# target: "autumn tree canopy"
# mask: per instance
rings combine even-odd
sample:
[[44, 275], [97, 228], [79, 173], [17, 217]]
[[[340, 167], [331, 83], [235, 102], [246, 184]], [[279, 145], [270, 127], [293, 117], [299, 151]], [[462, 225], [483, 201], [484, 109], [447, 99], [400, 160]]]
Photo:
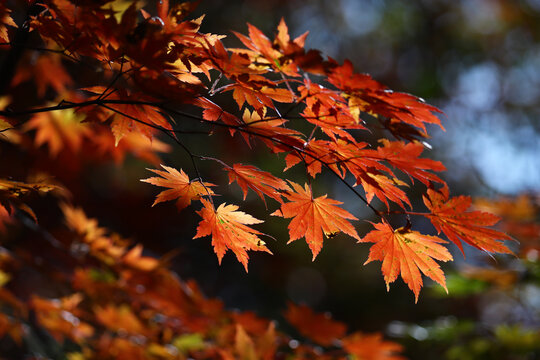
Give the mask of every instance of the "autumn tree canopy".
[[[16, 348], [24, 343], [26, 327], [45, 329], [56, 342], [70, 341], [72, 358], [174, 359], [178, 358], [271, 359], [290, 353], [300, 358], [343, 358], [348, 354], [359, 358], [398, 359], [399, 345], [383, 340], [379, 334], [347, 333], [345, 325], [300, 305], [290, 304], [284, 316], [309, 343], [291, 346], [289, 336], [275, 328], [275, 324], [248, 312], [240, 313], [225, 310], [219, 301], [205, 298], [195, 283], [181, 281], [168, 267], [169, 258], [159, 259], [143, 254], [143, 245], [131, 242], [88, 217], [71, 194], [80, 190], [65, 184], [42, 162], [80, 172], [88, 162], [122, 162], [128, 154], [151, 164], [147, 177], [140, 180], [155, 188], [156, 199], [144, 211], [174, 200], [177, 211], [197, 213], [200, 221], [192, 228], [192, 238], [209, 240], [220, 263], [229, 250], [248, 272], [250, 251], [274, 253], [274, 240], [287, 243], [304, 239], [314, 260], [335, 235], [343, 233], [371, 251], [365, 262], [380, 261], [382, 275], [387, 287], [400, 276], [418, 300], [425, 276], [447, 288], [440, 262], [452, 261], [449, 245], [463, 250], [463, 243], [488, 253], [512, 253], [503, 242], [511, 237], [490, 227], [499, 221], [495, 215], [471, 209], [471, 198], [464, 196], [451, 197], [448, 185], [437, 175], [446, 169], [442, 163], [425, 157], [431, 127], [442, 127], [439, 110], [413, 95], [393, 91], [365, 74], [356, 72], [351, 61], [338, 62], [304, 46], [308, 33], [292, 38], [283, 19], [270, 38], [249, 23], [247, 34], [233, 33], [243, 47], [225, 47], [224, 36], [200, 32], [203, 18], [192, 18], [193, 3], [170, 4], [162, 0], [154, 7], [133, 2], [52, 0], [31, 2], [4, 2], [0, 6], [2, 52], [0, 129], [7, 163], [19, 161], [28, 166], [15, 172], [3, 167], [0, 182], [0, 231], [12, 240], [20, 227], [30, 227], [49, 249], [47, 262], [59, 262], [55, 268], [44, 271], [35, 248], [21, 249], [14, 240], [4, 242], [0, 259], [0, 334], [10, 336]], [[195, 136], [209, 143], [224, 136], [245, 154], [260, 146], [281, 161], [283, 173], [272, 173], [263, 163], [250, 163], [241, 158], [194, 152], [187, 139]], [[354, 225], [359, 219], [319, 188], [322, 174], [331, 176], [350, 192], [350, 201], [362, 202], [377, 218], [368, 233], [358, 233]], [[29, 265], [57, 284], [54, 290], [37, 292], [28, 297], [20, 296], [10, 277]], [[257, 195], [268, 216], [260, 220], [244, 211], [242, 204], [226, 201], [228, 191]], [[288, 227], [288, 240], [262, 232], [259, 223], [281, 221]], [[176, 168], [159, 157], [175, 147], [183, 150], [189, 160]], [[431, 221], [437, 235], [421, 233], [414, 224], [419, 217]], [[423, 189], [423, 206], [409, 195], [412, 186]], [[40, 221], [46, 211], [57, 212], [56, 223]], [[48, 205], [35, 212], [32, 205], [36, 198]]]

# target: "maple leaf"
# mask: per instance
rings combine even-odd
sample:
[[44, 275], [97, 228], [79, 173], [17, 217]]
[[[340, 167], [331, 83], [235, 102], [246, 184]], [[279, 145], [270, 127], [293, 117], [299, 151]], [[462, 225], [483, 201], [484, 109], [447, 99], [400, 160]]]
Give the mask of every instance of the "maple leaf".
[[256, 110], [262, 112], [263, 107], [275, 108], [273, 101], [284, 103], [291, 103], [294, 99], [294, 95], [290, 90], [283, 88], [278, 88], [275, 83], [259, 75], [247, 75], [247, 81], [243, 81], [245, 77], [240, 77], [236, 78], [237, 82], [223, 87], [223, 91], [228, 91], [233, 90], [233, 97], [238, 105], [240, 110], [245, 102], [250, 105]]
[[151, 257], [141, 256], [143, 248], [141, 244], [138, 244], [129, 251], [123, 256], [122, 261], [127, 265], [139, 270], [144, 271], [151, 271], [155, 269], [159, 266], [159, 261], [156, 259]]
[[246, 271], [249, 258], [247, 250], [271, 252], [265, 245], [265, 242], [260, 239], [257, 235], [262, 235], [262, 233], [247, 226], [264, 222], [241, 211], [237, 211], [238, 206], [221, 204], [216, 210], [212, 203], [204, 199], [200, 199], [204, 207], [197, 213], [204, 219], [198, 224], [197, 232], [194, 238], [198, 238], [210, 235], [212, 236], [212, 244], [220, 264], [223, 257], [228, 249], [232, 250], [235, 254], [239, 262], [243, 264]]
[[403, 357], [396, 354], [403, 351], [403, 347], [397, 343], [389, 341], [385, 341], [380, 333], [368, 334], [364, 334], [360, 332], [355, 332], [342, 339], [343, 348], [350, 354], [355, 356], [356, 358], [364, 360], [401, 360], [406, 359]]
[[396, 280], [398, 274], [414, 293], [416, 302], [423, 283], [420, 271], [425, 275], [441, 285], [447, 290], [443, 271], [434, 260], [445, 261], [454, 260], [446, 248], [439, 244], [447, 242], [435, 236], [424, 235], [403, 227], [395, 230], [386, 222], [374, 224], [375, 229], [368, 233], [360, 242], [368, 242], [375, 243], [370, 250], [369, 256], [365, 264], [375, 260], [382, 260], [382, 271], [387, 288], [389, 291], [389, 284]]
[[151, 169], [147, 169], [159, 175], [162, 177], [153, 177], [146, 179], [141, 179], [141, 181], [149, 183], [156, 186], [171, 188], [163, 191], [156, 197], [156, 199], [152, 206], [153, 206], [161, 202], [172, 200], [178, 198], [176, 205], [178, 210], [182, 210], [191, 204], [191, 201], [201, 199], [201, 196], [210, 195], [215, 193], [209, 188], [216, 185], [209, 183], [196, 181], [190, 181], [186, 173], [181, 168], [180, 171], [173, 168], [161, 165], [166, 171]]
[[336, 135], [354, 141], [354, 138], [344, 129], [366, 129], [360, 122], [359, 114], [352, 111], [344, 97], [337, 92], [326, 88], [316, 83], [312, 83], [309, 79], [305, 79], [303, 84], [298, 89], [302, 97], [305, 101], [306, 107], [301, 114], [307, 121], [319, 126], [322, 131], [335, 141]]
[[93, 135], [87, 138], [97, 150], [97, 153], [106, 158], [111, 158], [118, 165], [122, 163], [128, 153], [149, 163], [155, 166], [159, 166], [161, 161], [156, 152], [171, 152], [171, 146], [155, 138], [151, 140], [147, 137], [137, 132], [130, 132], [126, 134], [118, 144], [116, 144], [116, 139], [110, 130], [104, 126], [93, 126]]
[[96, 319], [108, 329], [113, 331], [124, 332], [134, 335], [149, 335], [150, 331], [148, 327], [144, 325], [136, 314], [132, 310], [129, 305], [123, 305], [117, 306], [110, 304], [103, 307], [98, 307], [94, 309]]
[[410, 178], [416, 178], [426, 185], [431, 181], [440, 183], [444, 182], [439, 177], [426, 170], [437, 171], [442, 171], [447, 170], [441, 162], [419, 157], [425, 147], [418, 141], [407, 143], [399, 141], [390, 141], [386, 139], [379, 140], [383, 146], [377, 149], [378, 154], [387, 162], [409, 175]]
[[328, 238], [334, 235], [338, 232], [343, 232], [359, 240], [359, 236], [351, 223], [345, 219], [357, 220], [358, 219], [345, 210], [336, 206], [342, 204], [342, 202], [330, 199], [325, 195], [314, 199], [311, 188], [306, 184], [303, 189], [299, 184], [288, 181], [295, 191], [284, 192], [284, 195], [290, 202], [282, 204], [280, 208], [270, 215], [293, 218], [288, 226], [290, 239], [288, 243], [296, 240], [304, 236], [307, 243], [312, 252], [313, 261], [322, 248], [323, 242], [323, 232]]
[[229, 185], [235, 180], [242, 189], [245, 201], [249, 187], [256, 192], [259, 197], [266, 203], [264, 196], [264, 194], [282, 203], [280, 192], [277, 190], [288, 190], [290, 189], [285, 181], [274, 176], [271, 173], [263, 171], [254, 166], [238, 164], [234, 164], [233, 167], [229, 167], [225, 168], [229, 175]]
[[405, 192], [396, 186], [406, 186], [407, 184], [396, 178], [390, 178], [373, 169], [367, 169], [371, 171], [365, 173], [361, 173], [359, 177], [361, 185], [366, 193], [366, 198], [369, 204], [375, 195], [389, 208], [388, 199], [398, 204], [403, 208], [405, 203], [411, 206], [410, 202]]
[[13, 222], [15, 209], [23, 210], [27, 214], [37, 223], [37, 218], [32, 209], [21, 200], [22, 196], [32, 192], [45, 193], [55, 190], [58, 195], [66, 195], [68, 194], [67, 190], [58, 185], [52, 183], [50, 179], [46, 178], [43, 174], [37, 174], [35, 177], [29, 177], [28, 183], [4, 179], [0, 178], [0, 232], [5, 231], [5, 224]]
[[65, 203], [60, 205], [63, 212], [65, 218], [65, 222], [68, 227], [76, 233], [88, 240], [92, 241], [99, 238], [105, 237], [106, 233], [106, 229], [98, 226], [98, 222], [96, 219], [88, 218], [84, 212], [81, 208], [76, 208]]
[[289, 55], [302, 51], [305, 39], [306, 33], [291, 41], [288, 33], [288, 29], [283, 17], [278, 26], [278, 32], [273, 42], [272, 42], [256, 27], [248, 23], [248, 29], [249, 37], [239, 33], [233, 32], [245, 46], [250, 50], [246, 52], [250, 57], [253, 64], [260, 68], [261, 67], [271, 68], [288, 76], [299, 76], [297, 65], [294, 63]]
[[6, 25], [12, 26], [13, 27], [17, 27], [16, 23], [13, 20], [10, 15], [11, 11], [11, 9], [6, 8], [6, 4], [2, 3], [1, 5], [0, 3], [0, 40], [3, 42], [9, 43], [8, 31], [7, 30]]
[[511, 237], [499, 231], [487, 228], [496, 224], [500, 219], [498, 216], [488, 213], [480, 211], [468, 211], [471, 204], [471, 198], [467, 196], [461, 196], [449, 198], [449, 190], [447, 186], [443, 186], [440, 190], [428, 189], [427, 194], [423, 196], [424, 203], [431, 213], [425, 215], [432, 223], [439, 233], [442, 231], [451, 241], [457, 245], [463, 254], [464, 253], [461, 241], [481, 250], [488, 252], [505, 253], [512, 254], [512, 251], [506, 247], [503, 243], [496, 240], [512, 240]]
[[422, 134], [427, 136], [425, 124], [428, 123], [439, 125], [444, 130], [438, 118], [432, 113], [442, 113], [439, 109], [424, 103], [421, 99], [405, 93], [393, 92], [367, 75], [354, 73], [353, 65], [350, 61], [346, 60], [342, 66], [335, 65], [328, 76], [329, 82], [345, 92], [349, 99], [349, 106], [352, 112], [357, 116], [362, 111], [373, 114], [378, 114], [419, 128]]
[[30, 305], [35, 313], [38, 323], [42, 326], [58, 341], [62, 341], [66, 336], [75, 342], [81, 341], [91, 337], [94, 333], [94, 328], [89, 324], [80, 320], [78, 316], [80, 316], [80, 311], [77, 306], [84, 299], [81, 294], [76, 293], [59, 299], [43, 299], [34, 295], [30, 301]]
[[194, 100], [194, 105], [200, 106], [203, 110], [202, 116], [204, 120], [211, 121], [216, 121], [220, 120], [227, 125], [231, 126], [229, 130], [232, 137], [236, 133], [235, 127], [244, 124], [238, 117], [223, 110], [221, 107], [209, 100], [201, 97]]
[[[391, 170], [382, 163], [381, 155], [377, 151], [369, 149], [364, 149], [369, 145], [366, 143], [360, 143], [353, 141], [346, 141], [341, 139], [330, 144], [332, 150], [337, 163], [348, 170], [356, 179], [355, 185], [361, 184], [366, 194], [366, 200], [370, 203], [375, 195], [378, 198], [389, 208], [388, 200], [393, 201], [403, 208], [407, 205], [411, 206], [410, 202], [405, 192], [397, 186], [407, 186], [407, 184], [395, 177]], [[389, 176], [385, 175], [386, 172]]]
[[[390, 169], [382, 163], [381, 157], [376, 151], [369, 149], [363, 149], [369, 144], [339, 139], [335, 141], [311, 140], [303, 145], [303, 154], [292, 152], [286, 156], [286, 170], [302, 161], [306, 164], [308, 173], [313, 177], [321, 172], [323, 164], [343, 179], [347, 169], [356, 179], [355, 186], [360, 183], [364, 189], [368, 203], [376, 196], [389, 208], [388, 200], [395, 202], [403, 208], [405, 204], [412, 206], [405, 192], [397, 187], [408, 185], [395, 177]], [[386, 176], [383, 172], [389, 173], [390, 177]]]
[[294, 326], [302, 335], [310, 339], [323, 346], [331, 346], [333, 341], [345, 335], [346, 327], [343, 323], [333, 320], [328, 313], [315, 313], [312, 309], [305, 305], [297, 305], [290, 302], [289, 301], [287, 310], [284, 315], [288, 322]]
[[312, 140], [303, 144], [303, 153], [297, 152], [290, 152], [285, 158], [286, 166], [284, 170], [285, 171], [304, 160], [308, 174], [314, 178], [317, 174], [321, 173], [322, 169], [323, 163], [343, 177], [337, 165], [340, 161], [338, 156], [336, 155], [331, 142], [329, 141], [312, 139]]
[[76, 153], [80, 148], [83, 141], [91, 132], [88, 124], [82, 123], [83, 117], [71, 109], [44, 113], [38, 113], [29, 121], [25, 124], [24, 128], [26, 131], [31, 130], [36, 130], [35, 143], [38, 147], [47, 143], [51, 157], [56, 157], [60, 151], [67, 148]]
[[61, 63], [60, 56], [44, 55], [39, 57], [34, 66], [28, 67], [27, 71], [18, 71], [13, 79], [13, 86], [14, 86], [28, 80], [32, 80], [36, 83], [37, 93], [39, 97], [43, 97], [46, 93], [47, 88], [50, 87], [54, 89], [57, 93], [61, 94], [74, 82], [70, 76], [66, 71]]
[[[147, 258], [141, 258], [138, 253], [139, 250], [136, 246], [123, 260], [122, 258], [126, 253], [126, 248], [128, 241], [122, 238], [117, 234], [114, 233], [108, 234], [106, 229], [99, 227], [96, 219], [88, 218], [82, 209], [73, 207], [67, 204], [62, 204], [61, 207], [64, 214], [66, 225], [79, 236], [82, 241], [88, 245], [88, 253], [110, 266], [123, 262], [129, 266], [143, 270], [144, 266], [150, 264], [151, 260]], [[141, 267], [137, 267], [136, 259], [141, 259]]]
[[275, 153], [286, 151], [290, 151], [291, 148], [301, 148], [304, 143], [301, 132], [283, 126], [288, 120], [278, 118], [266, 117], [266, 107], [263, 107], [260, 114], [256, 111], [251, 112], [246, 108], [242, 116], [243, 123], [239, 127], [239, 131], [242, 131], [242, 136], [250, 147], [250, 137], [259, 137], [263, 143]]
[[240, 324], [236, 324], [235, 347], [236, 352], [239, 357], [239, 359], [244, 360], [255, 360], [258, 358], [256, 352], [255, 344], [251, 338]]
[[487, 211], [509, 220], [528, 222], [534, 221], [537, 215], [537, 208], [535, 205], [534, 197], [529, 194], [521, 194], [515, 198], [513, 197], [501, 197], [497, 199], [479, 198], [475, 198], [473, 205], [475, 208]]
[[[148, 95], [141, 93], [129, 93], [124, 89], [108, 89], [102, 86], [94, 86], [80, 89], [97, 95], [90, 99], [96, 99], [101, 96], [109, 100], [118, 102], [109, 104], [105, 107], [102, 107], [103, 113], [100, 120], [105, 121], [111, 119], [111, 130], [115, 138], [115, 144], [117, 147], [122, 138], [131, 132], [140, 133], [152, 139], [156, 127], [160, 129], [172, 130], [171, 121], [169, 117], [157, 108], [150, 105], [136, 104], [129, 104], [135, 100], [151, 102], [156, 100]], [[106, 93], [108, 95], [102, 96]]]
[[242, 76], [247, 77], [246, 74], [257, 74], [266, 72], [266, 70], [260, 71], [262, 70], [251, 68], [252, 63], [248, 55], [240, 53], [233, 52], [230, 57], [226, 49], [221, 41], [217, 41], [212, 45], [208, 42], [206, 49], [208, 58], [211, 60], [215, 68], [222, 72], [226, 77], [232, 78], [238, 76]]
[[236, 312], [231, 314], [234, 322], [240, 325], [249, 333], [251, 333], [257, 336], [260, 336], [264, 334], [271, 322], [266, 319], [259, 317], [255, 312], [249, 311], [244, 311], [242, 312]]

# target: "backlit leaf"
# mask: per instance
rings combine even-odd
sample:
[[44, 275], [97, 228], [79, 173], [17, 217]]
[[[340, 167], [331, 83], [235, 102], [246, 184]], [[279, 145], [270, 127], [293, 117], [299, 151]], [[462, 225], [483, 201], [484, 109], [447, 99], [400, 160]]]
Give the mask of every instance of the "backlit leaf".
[[426, 215], [440, 234], [441, 230], [448, 238], [458, 246], [463, 253], [462, 241], [483, 251], [499, 253], [513, 253], [499, 240], [511, 240], [511, 237], [499, 231], [487, 228], [496, 224], [501, 219], [493, 214], [479, 211], [469, 211], [471, 204], [471, 198], [467, 196], [461, 196], [449, 198], [449, 191], [447, 185], [439, 190], [428, 189], [427, 194], [423, 198], [425, 204], [432, 213]]
[[423, 283], [420, 271], [446, 289], [444, 274], [435, 260], [444, 261], [454, 260], [446, 248], [439, 244], [447, 242], [437, 237], [424, 235], [406, 228], [394, 229], [385, 222], [374, 224], [375, 229], [366, 235], [360, 242], [369, 242], [374, 243], [370, 250], [369, 256], [365, 264], [377, 260], [382, 261], [382, 271], [388, 291], [390, 283], [394, 282], [399, 275], [414, 293], [416, 302]]
[[264, 195], [266, 195], [280, 202], [281, 202], [281, 196], [279, 190], [288, 190], [289, 188], [285, 181], [276, 177], [269, 173], [250, 165], [234, 164], [233, 167], [229, 167], [225, 168], [229, 175], [229, 183], [236, 181], [242, 189], [245, 199], [249, 188], [256, 192], [259, 197], [264, 201], [265, 201]]
[[202, 196], [215, 194], [209, 187], [216, 185], [209, 183], [205, 183], [195, 180], [190, 181], [188, 176], [181, 169], [179, 171], [173, 168], [161, 165], [166, 171], [150, 169], [149, 170], [161, 176], [162, 177], [153, 177], [146, 179], [141, 179], [141, 181], [149, 183], [156, 186], [165, 187], [170, 189], [162, 191], [156, 198], [153, 206], [161, 202], [177, 199], [176, 205], [179, 211], [190, 205], [192, 200], [199, 200]]
[[238, 210], [238, 206], [221, 204], [216, 210], [213, 204], [205, 199], [200, 199], [204, 207], [198, 213], [203, 219], [199, 224], [195, 238], [212, 235], [212, 244], [220, 264], [224, 255], [229, 249], [234, 252], [239, 262], [243, 264], [246, 271], [249, 258], [247, 251], [263, 251], [271, 253], [259, 237], [262, 233], [247, 226], [264, 222]]
[[303, 189], [298, 183], [290, 182], [293, 190], [283, 193], [289, 202], [282, 204], [280, 208], [270, 215], [280, 216], [286, 218], [293, 218], [288, 226], [289, 232], [289, 243], [300, 238], [305, 237], [307, 243], [313, 254], [313, 261], [321, 250], [323, 245], [323, 234], [328, 237], [334, 235], [339, 232], [343, 232], [359, 240], [360, 239], [354, 227], [347, 219], [354, 220], [358, 219], [345, 210], [337, 206], [343, 203], [329, 198], [325, 195], [314, 199], [311, 188], [306, 184]]

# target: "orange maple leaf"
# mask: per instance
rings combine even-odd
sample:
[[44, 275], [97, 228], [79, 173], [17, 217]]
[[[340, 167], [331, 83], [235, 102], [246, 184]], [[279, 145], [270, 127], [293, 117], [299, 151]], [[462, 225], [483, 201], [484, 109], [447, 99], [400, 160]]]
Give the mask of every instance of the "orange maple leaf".
[[143, 245], [138, 244], [126, 253], [124, 255], [122, 259], [123, 263], [133, 268], [143, 271], [151, 271], [156, 269], [160, 264], [158, 260], [152, 257], [142, 256]]
[[[104, 126], [95, 126], [92, 136], [88, 138], [95, 147], [98, 154], [106, 158], [111, 158], [117, 164], [121, 164], [124, 160], [127, 154], [131, 153], [134, 156], [156, 166], [160, 164], [161, 160], [157, 154], [159, 152], [163, 153], [171, 151], [172, 147], [156, 138], [151, 140], [146, 136], [137, 132], [128, 132], [117, 145], [116, 140], [112, 132]], [[96, 155], [94, 152], [92, 155]]]
[[301, 133], [293, 129], [290, 129], [284, 126], [287, 120], [279, 118], [266, 117], [266, 107], [263, 107], [260, 114], [256, 111], [251, 112], [246, 108], [242, 116], [243, 124], [239, 128], [246, 142], [251, 146], [249, 139], [252, 137], [259, 137], [273, 152], [277, 153], [285, 151], [290, 151], [291, 148], [302, 148], [304, 143]]
[[245, 199], [249, 188], [256, 192], [259, 197], [266, 203], [264, 196], [264, 194], [282, 203], [280, 192], [277, 190], [289, 190], [287, 183], [283, 180], [272, 175], [271, 173], [263, 171], [254, 166], [238, 164], [234, 164], [233, 167], [229, 167], [225, 168], [229, 176], [229, 185], [235, 180], [242, 189]]
[[239, 39], [249, 50], [241, 49], [250, 56], [252, 62], [257, 64], [258, 67], [271, 67], [275, 71], [282, 72], [286, 75], [291, 76], [299, 76], [297, 65], [291, 59], [289, 55], [303, 50], [304, 41], [307, 33], [304, 34], [291, 41], [285, 21], [282, 18], [277, 28], [278, 32], [273, 42], [272, 42], [256, 27], [248, 23], [249, 38], [241, 33], [234, 32]]
[[36, 130], [35, 141], [36, 146], [40, 146], [44, 144], [48, 144], [49, 150], [51, 157], [56, 157], [60, 151], [69, 148], [72, 152], [76, 152], [80, 149], [84, 139], [92, 133], [88, 124], [82, 122], [82, 116], [70, 109], [51, 112], [35, 114], [24, 126], [25, 131]]
[[457, 245], [464, 255], [461, 240], [474, 247], [487, 252], [506, 253], [513, 253], [503, 243], [496, 240], [511, 240], [511, 237], [499, 231], [486, 227], [494, 225], [501, 219], [497, 216], [489, 213], [478, 211], [467, 211], [471, 204], [471, 198], [467, 196], [461, 196], [449, 198], [449, 191], [447, 185], [439, 190], [428, 189], [427, 196], [423, 196], [424, 203], [432, 213], [425, 215], [432, 223], [439, 233], [442, 231], [451, 241]]
[[380, 333], [368, 334], [364, 334], [360, 332], [356, 332], [342, 339], [343, 347], [348, 353], [355, 356], [356, 358], [364, 360], [402, 360], [405, 358], [396, 354], [400, 352], [404, 349], [400, 344], [389, 341], [385, 341]]
[[243, 264], [246, 271], [249, 258], [247, 250], [271, 252], [265, 245], [265, 242], [260, 239], [257, 235], [262, 235], [262, 233], [247, 226], [264, 222], [238, 210], [238, 206], [221, 204], [216, 210], [213, 204], [205, 199], [200, 199], [204, 207], [198, 213], [203, 219], [199, 224], [194, 239], [210, 235], [212, 236], [212, 244], [220, 264], [223, 257], [228, 249], [232, 250], [235, 254], [239, 262]]
[[[110, 120], [111, 131], [115, 138], [115, 145], [118, 146], [119, 142], [128, 134], [132, 132], [140, 133], [152, 140], [155, 129], [168, 130], [172, 130], [171, 121], [168, 115], [151, 105], [131, 103], [135, 101], [146, 101], [150, 103], [158, 100], [144, 93], [132, 93], [122, 88], [116, 89], [108, 89], [102, 86], [94, 86], [80, 89], [95, 95], [89, 98], [94, 100], [101, 98], [111, 101], [116, 101], [116, 103], [110, 103], [100, 108], [104, 112], [97, 117], [103, 122]], [[161, 89], [165, 88], [164, 84]]]
[[161, 176], [162, 177], [153, 177], [146, 179], [141, 179], [141, 181], [149, 183], [156, 186], [171, 188], [163, 191], [156, 197], [156, 199], [152, 206], [153, 206], [161, 202], [172, 200], [178, 198], [176, 204], [179, 211], [190, 205], [192, 200], [198, 200], [205, 195], [212, 195], [215, 193], [208, 187], [215, 186], [214, 184], [198, 181], [199, 180], [190, 181], [186, 173], [181, 169], [179, 171], [173, 168], [161, 165], [166, 171], [151, 169], [147, 169], [149, 170]]
[[328, 238], [341, 231], [359, 240], [359, 236], [351, 223], [345, 219], [357, 220], [358, 219], [345, 210], [336, 206], [343, 203], [335, 200], [330, 199], [325, 195], [314, 199], [311, 189], [306, 183], [304, 189], [299, 184], [289, 181], [295, 191], [285, 192], [284, 194], [290, 202], [284, 204], [271, 215], [287, 218], [293, 218], [288, 226], [290, 239], [288, 243], [305, 236], [307, 244], [313, 253], [313, 261], [322, 248], [323, 242], [323, 232]]
[[149, 335], [151, 330], [150, 331], [134, 312], [129, 305], [124, 304], [117, 306], [113, 304], [109, 304], [104, 307], [97, 307], [94, 309], [96, 320], [105, 326], [106, 328], [115, 332], [126, 332], [133, 335]]
[[288, 308], [284, 315], [288, 322], [294, 326], [302, 335], [310, 339], [323, 346], [331, 346], [333, 341], [345, 335], [346, 327], [343, 323], [333, 320], [328, 313], [316, 313], [309, 307], [305, 305], [296, 305], [289, 302], [288, 304]]
[[420, 271], [442, 286], [447, 290], [443, 271], [434, 260], [445, 261], [454, 260], [446, 247], [439, 244], [447, 242], [435, 236], [424, 235], [403, 227], [395, 230], [386, 222], [374, 224], [375, 229], [368, 233], [360, 242], [370, 242], [375, 243], [370, 250], [369, 256], [365, 264], [375, 260], [382, 260], [382, 271], [388, 291], [390, 285], [399, 274], [415, 295], [416, 302], [423, 283]]
[[[369, 144], [361, 142], [353, 142], [340, 139], [336, 141], [314, 140], [304, 143], [303, 148], [303, 154], [292, 152], [286, 155], [286, 170], [302, 161], [306, 163], [307, 171], [312, 177], [321, 172], [323, 164], [335, 173], [344, 178], [347, 169], [356, 179], [355, 186], [360, 183], [366, 193], [366, 200], [370, 203], [375, 195], [389, 208], [388, 200], [395, 202], [403, 208], [407, 205], [411, 207], [410, 202], [405, 192], [397, 186], [407, 186], [407, 184], [395, 177], [390, 169], [382, 163], [381, 155], [370, 149], [364, 149]], [[388, 172], [389, 176], [383, 174]]]
[[77, 208], [65, 203], [60, 205], [63, 212], [65, 218], [65, 222], [68, 227], [76, 233], [80, 235], [89, 242], [91, 242], [97, 239], [105, 237], [107, 232], [105, 228], [100, 227], [97, 220], [92, 218], [88, 218], [85, 213], [81, 208]]
[[442, 180], [437, 176], [427, 171], [442, 171], [446, 170], [445, 166], [440, 162], [425, 158], [419, 158], [424, 148], [421, 142], [415, 141], [407, 143], [400, 141], [391, 141], [383, 139], [379, 141], [383, 145], [377, 149], [378, 154], [387, 162], [409, 175], [410, 178], [416, 178], [427, 186], [430, 181], [435, 182], [442, 183]]
[[0, 41], [8, 43], [9, 41], [8, 32], [6, 26], [7, 25], [14, 27], [18, 27], [10, 15], [11, 11], [12, 10], [7, 8], [6, 4], [0, 4]]
[[31, 80], [35, 82], [37, 94], [40, 98], [44, 96], [48, 88], [52, 88], [56, 93], [61, 94], [74, 82], [63, 66], [59, 55], [49, 55], [40, 56], [33, 66], [25, 66], [23, 71], [18, 71], [13, 80], [13, 85], [17, 85], [26, 81]]
[[412, 125], [420, 129], [422, 135], [427, 136], [427, 132], [425, 124], [437, 124], [444, 130], [439, 119], [432, 113], [442, 113], [439, 109], [424, 103], [423, 100], [408, 94], [390, 91], [383, 85], [372, 79], [371, 76], [364, 74], [356, 74], [350, 61], [346, 60], [343, 65], [334, 67], [328, 77], [328, 81], [340, 89], [344, 91], [349, 98], [349, 106], [352, 112], [358, 115], [361, 111], [363, 112], [380, 115], [386, 118], [394, 119], [407, 124]]
[[276, 83], [272, 82], [261, 76], [257, 75], [249, 75], [247, 81], [242, 81], [240, 77], [238, 78], [236, 83], [228, 85], [223, 88], [226, 91], [233, 90], [233, 96], [239, 107], [240, 110], [245, 102], [250, 105], [256, 110], [260, 112], [262, 111], [263, 107], [275, 108], [273, 101], [284, 103], [291, 103], [294, 99], [294, 94], [286, 88], [278, 88]]
[[253, 340], [244, 329], [240, 324], [236, 324], [235, 347], [236, 353], [240, 359], [250, 360], [254, 360], [258, 358], [257, 356], [255, 344]]
[[83, 295], [77, 293], [58, 299], [46, 299], [36, 296], [32, 296], [29, 304], [34, 312], [38, 323], [50, 333], [56, 341], [62, 342], [65, 338], [69, 338], [74, 342], [79, 342], [89, 338], [94, 334], [94, 328], [89, 324], [80, 320], [81, 311], [78, 308], [79, 303], [83, 300]]

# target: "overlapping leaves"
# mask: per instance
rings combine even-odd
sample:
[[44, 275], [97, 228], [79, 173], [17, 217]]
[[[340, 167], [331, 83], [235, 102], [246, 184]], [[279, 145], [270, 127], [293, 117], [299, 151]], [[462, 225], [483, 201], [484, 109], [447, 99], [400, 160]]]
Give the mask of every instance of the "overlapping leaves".
[[[427, 216], [436, 228], [462, 249], [462, 241], [485, 251], [504, 253], [511, 252], [500, 240], [509, 240], [508, 236], [489, 228], [498, 221], [493, 215], [469, 210], [470, 198], [464, 197], [450, 198], [444, 181], [435, 173], [446, 170], [441, 162], [421, 157], [425, 146], [415, 139], [428, 137], [429, 125], [443, 126], [436, 115], [440, 110], [411, 95], [392, 91], [369, 76], [357, 73], [349, 60], [340, 64], [332, 59], [325, 59], [318, 51], [304, 49], [307, 33], [292, 39], [284, 19], [279, 24], [272, 40], [253, 25], [248, 24], [248, 35], [234, 33], [244, 47], [231, 49], [222, 42], [223, 36], [200, 32], [202, 18], [188, 19], [194, 4], [171, 5], [168, 1], [159, 2], [154, 12], [136, 3], [102, 5], [111, 1], [77, 3], [57, 0], [44, 3], [42, 11], [28, 22], [47, 45], [61, 50], [63, 57], [56, 54], [42, 55], [31, 71], [18, 71], [13, 84], [34, 80], [37, 87], [36, 97], [41, 98], [48, 92], [69, 95], [55, 114], [34, 109], [24, 128], [38, 147], [46, 143], [53, 158], [66, 148], [83, 154], [84, 144], [93, 141], [100, 152], [117, 153], [125, 148], [154, 163], [160, 162], [147, 143], [129, 140], [135, 135], [157, 144], [155, 151], [169, 147], [154, 137], [161, 132], [188, 152], [194, 166], [204, 157], [193, 154], [182, 138], [193, 124], [202, 126], [209, 135], [221, 130], [240, 138], [253, 150], [260, 141], [273, 153], [284, 153], [285, 169], [301, 163], [312, 179], [327, 171], [343, 183], [380, 218], [373, 231], [361, 239], [351, 222], [356, 217], [340, 207], [342, 203], [324, 196], [314, 197], [311, 184], [302, 186], [292, 181], [288, 183], [261, 167], [238, 162], [226, 169], [230, 183], [237, 182], [245, 199], [250, 188], [266, 203], [266, 197], [277, 201], [280, 207], [271, 214], [289, 219], [289, 242], [305, 237], [314, 259], [322, 249], [324, 240], [342, 232], [362, 242], [374, 242], [368, 261], [380, 260], [387, 285], [401, 275], [417, 297], [422, 285], [421, 272], [444, 286], [444, 276], [435, 260], [447, 261], [451, 259], [440, 238], [424, 235], [406, 228], [394, 230], [385, 217], [390, 213]], [[164, 170], [150, 170], [159, 176], [141, 180], [167, 189], [158, 194], [154, 204], [175, 199], [179, 210], [198, 200], [203, 204], [199, 214], [202, 218], [195, 237], [211, 236], [214, 249], [220, 262], [227, 250], [232, 250], [247, 270], [249, 250], [270, 252], [260, 237], [262, 233], [250, 227], [263, 221], [238, 210], [237, 206], [224, 203], [215, 208], [211, 198], [214, 184], [205, 181], [209, 174], [195, 169], [196, 179], [190, 179], [185, 171], [162, 165]], [[83, 58], [93, 58], [106, 84], [86, 85], [75, 94], [76, 80], [64, 65], [64, 56], [75, 62]], [[427, 187], [424, 201], [429, 210], [426, 214], [412, 212], [407, 188], [417, 182]], [[14, 26], [9, 9], [0, 7], [0, 37], [9, 40], [5, 25]], [[2, 126], [17, 124], [8, 111], [1, 111]], [[111, 138], [92, 128], [96, 124], [109, 127], [115, 143], [113, 148]], [[13, 209], [13, 201], [0, 207], [0, 216], [6, 220]], [[133, 248], [126, 257], [127, 261], [140, 258], [140, 248]], [[229, 95], [235, 110], [217, 100]], [[239, 342], [247, 344], [239, 327]], [[53, 70], [45, 75], [41, 70], [44, 66]], [[314, 74], [323, 80], [316, 84]], [[434, 191], [435, 183], [443, 188]], [[189, 113], [195, 108], [200, 115]]]

